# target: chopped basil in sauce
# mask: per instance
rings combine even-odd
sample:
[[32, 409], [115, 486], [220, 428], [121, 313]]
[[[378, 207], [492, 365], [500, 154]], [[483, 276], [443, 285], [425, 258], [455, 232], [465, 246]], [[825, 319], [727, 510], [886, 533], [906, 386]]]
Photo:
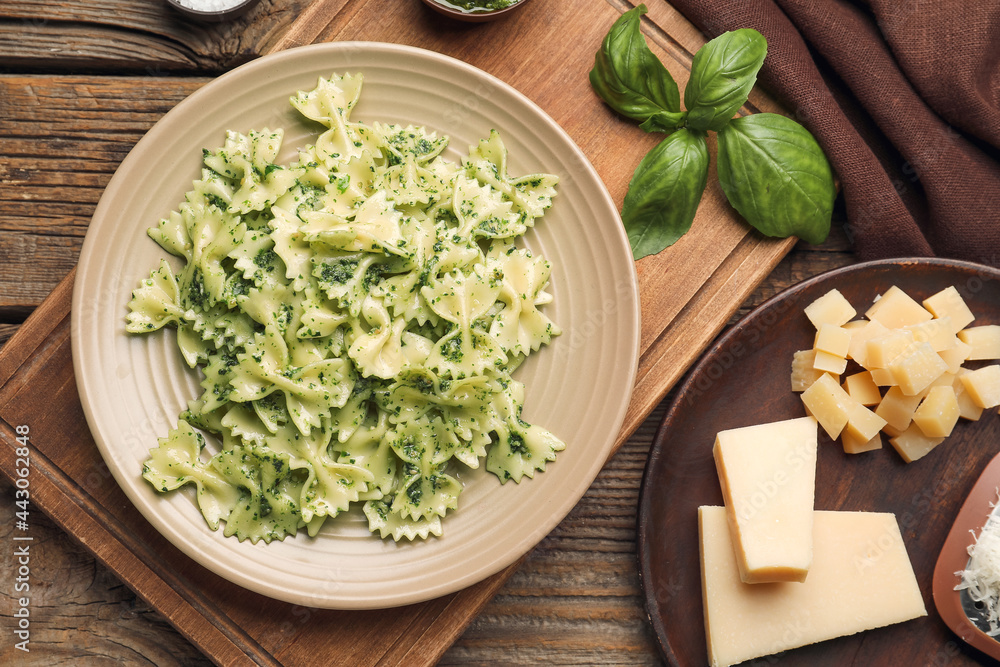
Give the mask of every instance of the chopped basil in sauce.
[[521, 0], [437, 0], [440, 4], [467, 12], [493, 11], [503, 9], [515, 4]]

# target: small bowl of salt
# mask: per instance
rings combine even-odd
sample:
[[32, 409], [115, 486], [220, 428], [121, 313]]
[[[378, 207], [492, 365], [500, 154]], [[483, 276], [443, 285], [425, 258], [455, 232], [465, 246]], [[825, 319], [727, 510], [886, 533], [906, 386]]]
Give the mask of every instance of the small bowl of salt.
[[237, 18], [245, 13], [260, 1], [258, 0], [166, 0], [167, 4], [188, 17], [206, 22], [222, 22]]

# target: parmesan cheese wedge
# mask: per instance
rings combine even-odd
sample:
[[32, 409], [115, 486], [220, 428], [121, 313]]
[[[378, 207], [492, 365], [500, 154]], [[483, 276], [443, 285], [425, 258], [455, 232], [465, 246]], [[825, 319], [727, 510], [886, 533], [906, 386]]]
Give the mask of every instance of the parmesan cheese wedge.
[[817, 422], [812, 416], [727, 430], [718, 433], [713, 452], [727, 510], [741, 578], [744, 582], [805, 581], [813, 556], [812, 526], [817, 448]]
[[706, 506], [698, 508], [702, 587], [709, 665], [723, 667], [810, 644], [924, 616], [927, 612], [895, 518], [889, 513], [815, 511], [814, 517], [815, 558], [805, 583], [747, 584], [741, 581], [724, 507]]

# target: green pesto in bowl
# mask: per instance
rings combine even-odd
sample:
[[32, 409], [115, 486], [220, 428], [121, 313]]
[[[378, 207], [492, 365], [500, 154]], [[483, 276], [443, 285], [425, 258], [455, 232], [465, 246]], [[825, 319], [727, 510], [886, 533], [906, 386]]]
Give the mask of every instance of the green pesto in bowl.
[[442, 4], [463, 11], [470, 12], [493, 11], [507, 8], [521, 0], [437, 0]]

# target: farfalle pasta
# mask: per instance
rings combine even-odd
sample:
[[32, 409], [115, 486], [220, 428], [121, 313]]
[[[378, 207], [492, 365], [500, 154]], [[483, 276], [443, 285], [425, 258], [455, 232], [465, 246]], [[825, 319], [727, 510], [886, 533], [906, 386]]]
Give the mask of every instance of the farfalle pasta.
[[350, 116], [362, 90], [361, 75], [320, 78], [316, 89], [294, 95], [290, 102], [302, 115], [326, 128], [288, 166], [276, 163], [284, 134], [279, 130], [229, 132], [221, 149], [204, 152], [202, 175], [177, 209], [148, 232], [151, 238], [181, 263], [163, 260], [133, 292], [125, 328], [136, 335], [174, 326], [181, 356], [191, 369], [200, 369], [202, 394], [193, 400], [144, 463], [142, 476], [160, 492], [194, 484], [198, 504], [210, 528], [251, 541], [282, 539], [304, 528], [314, 537], [326, 521], [360, 502], [372, 532], [396, 540], [441, 535], [441, 519], [457, 507], [462, 488], [455, 471], [484, 465], [503, 482], [535, 476], [565, 446], [555, 435], [520, 418], [525, 387], [510, 375], [524, 359], [561, 332], [539, 307], [548, 304], [549, 262], [516, 244], [552, 204], [557, 178], [551, 174], [509, 175], [502, 140], [494, 130], [457, 163], [441, 157], [448, 140], [419, 127], [351, 121]]

